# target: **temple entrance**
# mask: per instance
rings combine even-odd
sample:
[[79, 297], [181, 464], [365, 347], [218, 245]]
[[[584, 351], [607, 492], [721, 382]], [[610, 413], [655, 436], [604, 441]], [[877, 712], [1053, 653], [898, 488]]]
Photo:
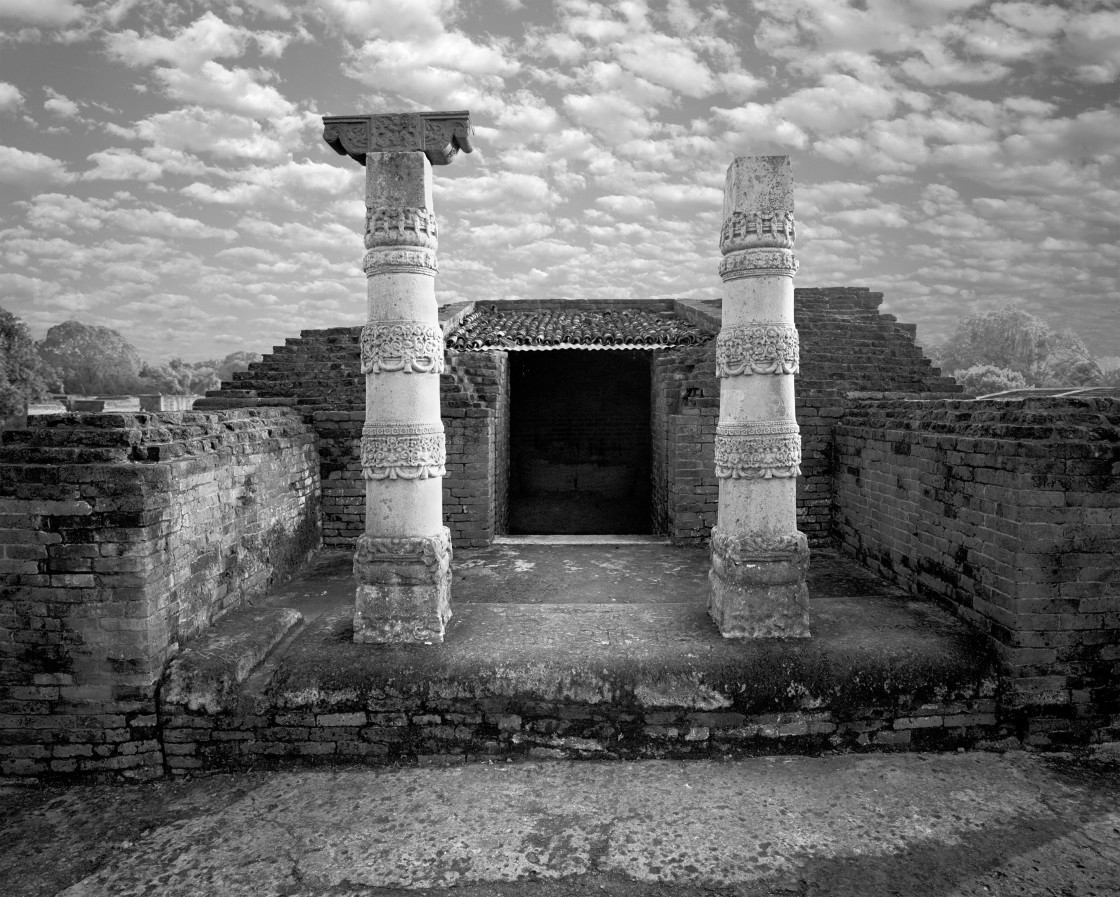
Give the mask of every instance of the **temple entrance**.
[[510, 534], [651, 534], [650, 474], [651, 466], [650, 387], [651, 351], [563, 349], [509, 352], [510, 414], [508, 530]]

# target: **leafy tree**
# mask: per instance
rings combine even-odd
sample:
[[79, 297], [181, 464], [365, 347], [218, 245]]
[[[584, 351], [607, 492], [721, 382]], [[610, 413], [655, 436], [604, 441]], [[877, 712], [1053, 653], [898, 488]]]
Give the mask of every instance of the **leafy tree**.
[[56, 369], [63, 388], [67, 393], [101, 395], [125, 394], [149, 391], [150, 384], [145, 384], [140, 375], [143, 363], [136, 349], [116, 331], [108, 327], [86, 324], [71, 320], [50, 328], [45, 338], [38, 345], [39, 353], [45, 362]]
[[[234, 372], [247, 370], [252, 363], [261, 361], [263, 356], [258, 353], [243, 351], [237, 351], [229, 354], [215, 365], [214, 372], [219, 381], [230, 381]], [[217, 385], [211, 388], [218, 388]]]
[[35, 348], [35, 344], [27, 327], [22, 320], [0, 307], [0, 419], [24, 413], [27, 402], [48, 398], [47, 372]]
[[978, 396], [1027, 387], [1026, 379], [1021, 373], [1004, 368], [980, 364], [953, 373], [954, 377], [968, 395]]
[[975, 314], [962, 320], [953, 335], [941, 350], [940, 363], [944, 372], [954, 374], [981, 365], [1019, 373], [1024, 377], [1027, 386], [1086, 385], [1097, 382], [1101, 375], [1101, 370], [1079, 337], [1069, 329], [1055, 333], [1045, 321], [1013, 305], [1009, 305], [992, 312]]

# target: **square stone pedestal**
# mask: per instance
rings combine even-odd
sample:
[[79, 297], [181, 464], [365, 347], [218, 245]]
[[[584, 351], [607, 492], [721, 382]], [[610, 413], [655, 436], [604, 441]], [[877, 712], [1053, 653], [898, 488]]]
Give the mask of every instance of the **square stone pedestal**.
[[363, 535], [357, 541], [354, 568], [357, 585], [354, 615], [354, 641], [359, 643], [424, 644], [442, 643], [446, 624], [451, 616], [450, 599], [452, 548], [448, 528], [443, 528], [439, 534], [427, 537], [379, 538]]
[[710, 586], [708, 610], [724, 638], [810, 637], [807, 579], [809, 552], [804, 534], [798, 533], [776, 540], [756, 537], [725, 534], [713, 528], [711, 552], [712, 567], [709, 573]]

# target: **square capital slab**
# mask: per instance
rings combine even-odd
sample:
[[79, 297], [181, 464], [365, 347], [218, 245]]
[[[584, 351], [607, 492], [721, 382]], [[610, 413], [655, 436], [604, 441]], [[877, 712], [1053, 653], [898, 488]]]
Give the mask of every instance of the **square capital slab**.
[[793, 182], [790, 157], [785, 155], [773, 156], [751, 156], [737, 157], [728, 168], [725, 184], [723, 215], [725, 220], [735, 213], [746, 213], [763, 216], [783, 215], [794, 211]]
[[470, 141], [471, 127], [469, 110], [453, 111], [403, 112], [363, 115], [324, 116], [324, 140], [340, 154], [348, 155], [365, 166], [367, 153], [404, 152], [424, 152], [431, 165], [447, 165], [461, 151], [469, 154], [473, 149]]

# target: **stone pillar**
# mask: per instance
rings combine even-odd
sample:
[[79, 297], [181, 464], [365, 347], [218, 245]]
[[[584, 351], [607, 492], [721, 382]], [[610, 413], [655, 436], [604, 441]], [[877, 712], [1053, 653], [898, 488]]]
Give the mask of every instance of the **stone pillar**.
[[366, 221], [364, 269], [368, 279], [367, 323], [361, 334], [361, 368], [366, 377], [366, 418], [361, 441], [362, 468], [366, 484], [366, 532], [357, 541], [354, 568], [357, 584], [353, 640], [370, 643], [441, 643], [450, 614], [451, 550], [449, 530], [442, 523], [442, 481], [445, 471], [445, 443], [440, 411], [439, 375], [444, 369], [444, 346], [435, 297], [437, 226], [432, 203], [432, 164], [448, 164], [460, 148], [470, 152], [468, 112], [325, 117], [324, 139], [340, 153], [348, 154], [366, 166]]
[[801, 444], [795, 414], [794, 375], [798, 370], [798, 337], [793, 318], [793, 276], [798, 266], [792, 251], [795, 236], [791, 169], [788, 156], [737, 157], [729, 168], [725, 185], [720, 274], [725, 286], [721, 329], [716, 346], [717, 377], [721, 378], [720, 413], [715, 442], [715, 468], [719, 484], [718, 520], [712, 531], [709, 612], [726, 638], [809, 637], [808, 593], [805, 581], [809, 557], [806, 538], [796, 528], [796, 477], [800, 472]]

